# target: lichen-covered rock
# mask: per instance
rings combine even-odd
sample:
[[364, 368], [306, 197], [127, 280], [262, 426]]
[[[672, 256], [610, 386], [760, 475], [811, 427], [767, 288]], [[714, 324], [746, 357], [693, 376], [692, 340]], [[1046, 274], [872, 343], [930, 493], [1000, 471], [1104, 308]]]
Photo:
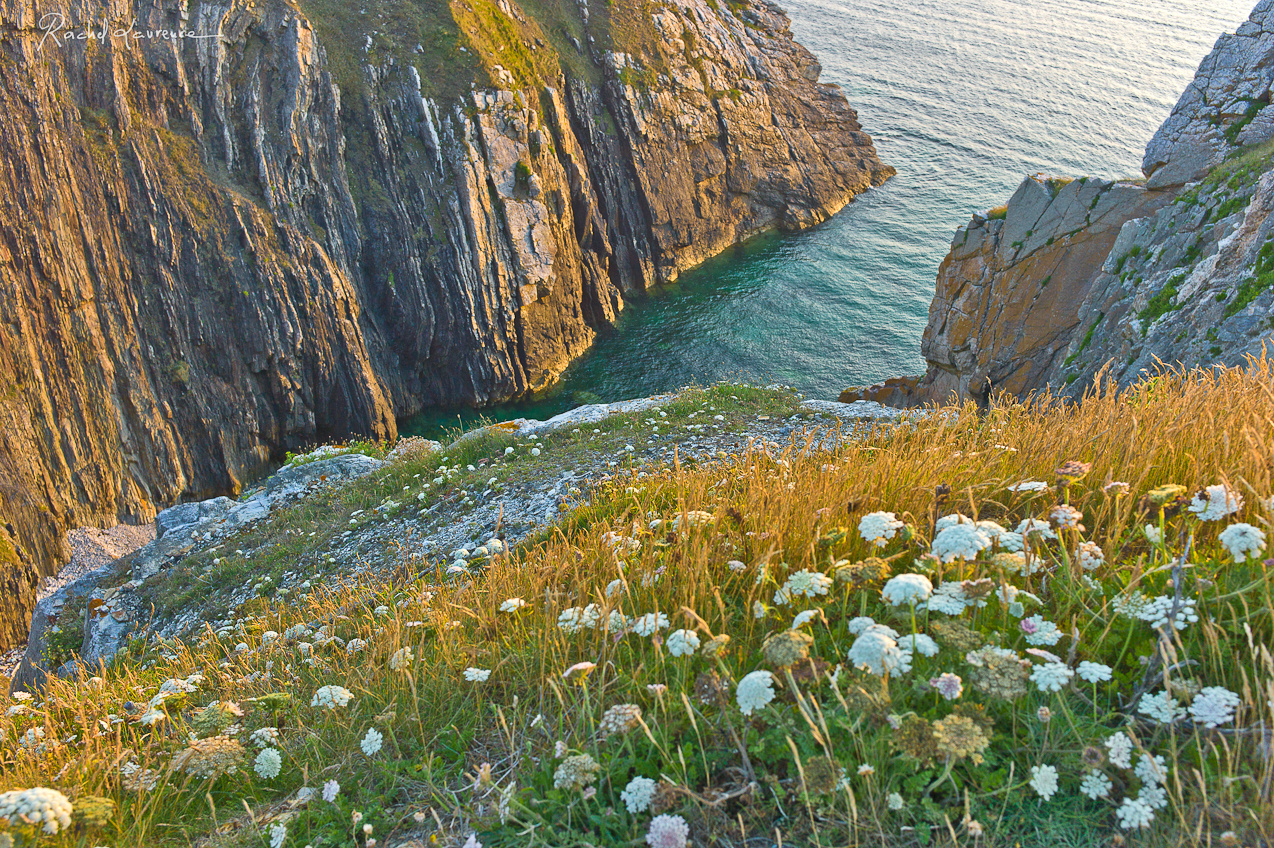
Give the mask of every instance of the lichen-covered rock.
[[[812, 225], [889, 174], [838, 89], [817, 83], [818, 63], [794, 41], [777, 6], [685, 0], [663, 5], [616, 3], [593, 17], [573, 4], [536, 7], [545, 23], [516, 4], [416, 4], [430, 23], [418, 32], [335, 5], [256, 0], [190, 4], [175, 0], [0, 0], [0, 121], [0, 206], [24, 212], [0, 217], [0, 455], [8, 485], [0, 488], [0, 519], [15, 555], [0, 549], [7, 598], [0, 647], [20, 639], [34, 599], [34, 576], [50, 574], [66, 556], [59, 537], [68, 527], [149, 521], [165, 505], [238, 493], [244, 481], [290, 449], [352, 433], [392, 438], [396, 419], [430, 405], [490, 402], [523, 394], [553, 380], [618, 313], [625, 295], [664, 281], [758, 229]], [[103, 22], [193, 33], [190, 38], [81, 40], [62, 37]], [[180, 511], [164, 519], [165, 536], [185, 521]]]

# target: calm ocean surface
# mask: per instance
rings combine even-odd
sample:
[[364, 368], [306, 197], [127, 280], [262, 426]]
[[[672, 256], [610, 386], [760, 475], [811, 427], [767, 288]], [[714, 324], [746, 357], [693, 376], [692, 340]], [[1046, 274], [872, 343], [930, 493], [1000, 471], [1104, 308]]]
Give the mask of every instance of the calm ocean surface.
[[[1004, 203], [1028, 173], [1114, 177], [1140, 176], [1141, 153], [1218, 37], [1247, 19], [1253, 0], [802, 0], [784, 0], [796, 36], [824, 64], [823, 81], [840, 84], [884, 160], [899, 171], [886, 186], [862, 196], [827, 223], [803, 234], [761, 237], [736, 248], [626, 309], [617, 328], [568, 371], [552, 396], [483, 411], [485, 418], [546, 417], [582, 403], [632, 398], [722, 378], [789, 384], [814, 397], [834, 398], [844, 386], [924, 371], [919, 346], [936, 273], [956, 228], [976, 212]], [[404, 423], [404, 432], [429, 433], [478, 418], [474, 412], [438, 411]]]

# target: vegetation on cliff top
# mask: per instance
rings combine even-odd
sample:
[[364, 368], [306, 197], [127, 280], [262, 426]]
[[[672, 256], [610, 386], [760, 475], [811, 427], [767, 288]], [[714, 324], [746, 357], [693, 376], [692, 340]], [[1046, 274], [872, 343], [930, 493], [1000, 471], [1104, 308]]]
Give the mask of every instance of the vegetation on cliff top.
[[1274, 718], [1274, 596], [1265, 556], [1270, 506], [1274, 364], [1262, 360], [1247, 371], [1171, 373], [1070, 406], [1011, 403], [981, 415], [971, 406], [875, 429], [829, 453], [794, 444], [778, 455], [755, 450], [695, 468], [673, 468], [605, 483], [547, 534], [511, 552], [492, 545], [481, 569], [445, 571], [429, 563], [411, 563], [392, 577], [319, 585], [307, 596], [278, 601], [192, 644], [139, 642], [97, 677], [50, 681], [41, 699], [13, 702], [2, 722], [8, 745], [0, 771], [10, 835], [43, 844], [347, 846], [470, 845], [742, 845], [755, 838], [800, 845], [1091, 845], [1095, 829], [1139, 845], [1255, 845], [1274, 836], [1273, 769], [1263, 731]]

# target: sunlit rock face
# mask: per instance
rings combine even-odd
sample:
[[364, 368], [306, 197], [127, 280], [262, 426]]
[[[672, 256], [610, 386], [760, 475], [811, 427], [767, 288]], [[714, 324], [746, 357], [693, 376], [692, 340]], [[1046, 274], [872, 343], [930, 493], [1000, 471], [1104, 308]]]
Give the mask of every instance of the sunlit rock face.
[[1274, 109], [1268, 107], [1274, 76], [1274, 0], [1263, 0], [1235, 35], [1222, 36], [1172, 113], [1146, 149], [1144, 182], [1028, 177], [1003, 209], [976, 216], [958, 231], [940, 270], [921, 349], [929, 365], [925, 375], [846, 392], [842, 400], [865, 398], [903, 406], [971, 399], [987, 404], [1001, 390], [1018, 396], [1044, 391], [1077, 398], [1104, 379], [1125, 386], [1164, 364], [1241, 365], [1274, 339], [1269, 313], [1274, 305], [1274, 176], [1270, 172], [1274, 141]]
[[[818, 83], [819, 64], [793, 40], [776, 6], [689, 1], [662, 8], [616, 2], [588, 16], [585, 4], [353, 4], [314, 0], [236, 0], [221, 4], [160, 0], [0, 0], [0, 121], [0, 316], [0, 581], [8, 599], [0, 646], [24, 636], [36, 574], [49, 574], [64, 557], [59, 535], [69, 526], [147, 520], [166, 504], [234, 492], [286, 449], [350, 434], [392, 438], [396, 419], [430, 405], [489, 402], [515, 397], [550, 382], [615, 318], [627, 295], [661, 282], [759, 229], [813, 225], [889, 174], [839, 90]], [[78, 38], [104, 23], [145, 37]]]

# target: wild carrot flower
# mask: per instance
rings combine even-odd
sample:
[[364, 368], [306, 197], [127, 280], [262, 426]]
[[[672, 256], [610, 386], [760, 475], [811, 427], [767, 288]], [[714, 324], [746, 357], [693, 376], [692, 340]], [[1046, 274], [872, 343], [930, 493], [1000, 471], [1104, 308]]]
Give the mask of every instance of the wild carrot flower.
[[803, 569], [790, 575], [783, 587], [789, 596], [798, 596], [813, 598], [819, 595], [826, 595], [833, 582], [832, 578], [820, 572]]
[[1214, 728], [1222, 724], [1226, 724], [1234, 720], [1235, 711], [1241, 704], [1241, 697], [1225, 687], [1204, 687], [1195, 697], [1189, 708], [1190, 715], [1195, 722], [1209, 728]]
[[971, 560], [976, 558], [980, 552], [992, 546], [993, 541], [990, 535], [976, 524], [968, 523], [959, 523], [947, 526], [936, 533], [932, 547], [932, 554], [946, 563], [957, 559]]
[[340, 783], [333, 779], [324, 783], [322, 791], [322, 797], [324, 801], [330, 803], [334, 802], [340, 792]]
[[1008, 490], [1012, 492], [1021, 492], [1036, 493], [1041, 492], [1049, 488], [1049, 484], [1041, 481], [1024, 481], [1008, 486]]
[[567, 789], [575, 791], [581, 791], [595, 782], [601, 769], [600, 765], [588, 754], [580, 754], [567, 757], [558, 766], [554, 774], [554, 787], [560, 789]]
[[373, 756], [381, 750], [383, 743], [383, 734], [374, 728], [369, 728], [360, 743], [360, 747], [364, 754], [369, 757]]
[[1180, 706], [1172, 695], [1165, 691], [1154, 695], [1146, 694], [1141, 697], [1138, 704], [1138, 711], [1144, 715], [1162, 724], [1170, 724], [1185, 717], [1187, 711]]
[[698, 635], [694, 630], [680, 629], [670, 633], [665, 644], [669, 653], [675, 657], [693, 655], [699, 648], [701, 643]]
[[277, 777], [281, 770], [282, 760], [280, 752], [273, 748], [267, 748], [259, 752], [255, 760], [253, 768], [257, 775], [268, 780]]
[[892, 606], [899, 606], [923, 602], [928, 600], [933, 591], [933, 587], [928, 578], [919, 574], [909, 573], [893, 577], [886, 582], [882, 590], [882, 599]]
[[631, 624], [631, 631], [641, 637], [648, 637], [668, 628], [670, 624], [667, 614], [661, 613], [648, 613], [634, 619]]
[[1054, 766], [1047, 764], [1032, 766], [1030, 785], [1040, 797], [1047, 801], [1058, 791], [1058, 772]]
[[689, 826], [681, 816], [664, 814], [656, 817], [652, 820], [646, 837], [646, 842], [649, 848], [686, 848], [689, 832]]
[[949, 701], [959, 698], [963, 691], [963, 683], [959, 675], [947, 672], [930, 679], [929, 683], [943, 698]]
[[1219, 540], [1233, 559], [1238, 562], [1242, 562], [1251, 557], [1259, 555], [1265, 549], [1266, 539], [1265, 532], [1247, 523], [1236, 523], [1226, 528], [1219, 536]]
[[739, 682], [736, 692], [736, 699], [741, 712], [745, 715], [749, 715], [768, 704], [775, 696], [773, 688], [773, 675], [767, 670], [758, 670], [745, 675]]
[[1095, 570], [1105, 563], [1104, 553], [1099, 545], [1091, 541], [1085, 541], [1080, 543], [1077, 554], [1078, 561], [1082, 569], [1089, 571]]
[[630, 814], [644, 813], [649, 807], [658, 785], [656, 781], [645, 777], [639, 776], [633, 778], [621, 793], [621, 798]]
[[1087, 682], [1095, 684], [1095, 683], [1108, 681], [1112, 679], [1113, 670], [1108, 666], [1103, 664], [1086, 661], [1081, 661], [1077, 667], [1076, 672], [1079, 677]]
[[1060, 691], [1073, 676], [1074, 672], [1062, 662], [1048, 662], [1034, 667], [1030, 676], [1030, 680], [1035, 683], [1039, 691], [1047, 693]]
[[1093, 800], [1108, 797], [1113, 785], [1112, 781], [1104, 772], [1094, 769], [1086, 774], [1080, 785], [1080, 793]]
[[884, 547], [904, 525], [893, 512], [875, 512], [865, 515], [859, 522], [858, 530], [863, 539], [877, 547]]
[[501, 603], [499, 610], [500, 612], [511, 613], [515, 612], [529, 605], [524, 599], [520, 597], [515, 598], [510, 598]]
[[475, 667], [469, 667], [464, 672], [465, 679], [470, 682], [486, 682], [489, 678], [491, 674], [491, 670], [486, 670]]
[[1143, 800], [1135, 798], [1124, 798], [1123, 802], [1115, 811], [1116, 818], [1121, 828], [1128, 830], [1148, 828], [1154, 821], [1154, 810]]
[[391, 670], [397, 672], [409, 669], [414, 661], [414, 655], [411, 647], [403, 647], [394, 653], [389, 660], [389, 666]]
[[1125, 732], [1117, 732], [1109, 737], [1104, 744], [1107, 748], [1110, 761], [1115, 767], [1126, 769], [1132, 767], [1132, 755], [1134, 748], [1131, 738]]
[[1187, 509], [1198, 516], [1201, 520], [1208, 521], [1219, 520], [1230, 514], [1237, 512], [1242, 508], [1244, 500], [1242, 495], [1222, 483], [1205, 488], [1194, 495]]
[[605, 711], [599, 724], [599, 732], [604, 738], [612, 735], [625, 733], [640, 725], [642, 714], [641, 708], [635, 704], [627, 703], [612, 706]]
[[326, 685], [317, 689], [312, 699], [311, 705], [326, 709], [333, 710], [346, 706], [353, 697], [352, 693], [343, 687], [335, 685]]

